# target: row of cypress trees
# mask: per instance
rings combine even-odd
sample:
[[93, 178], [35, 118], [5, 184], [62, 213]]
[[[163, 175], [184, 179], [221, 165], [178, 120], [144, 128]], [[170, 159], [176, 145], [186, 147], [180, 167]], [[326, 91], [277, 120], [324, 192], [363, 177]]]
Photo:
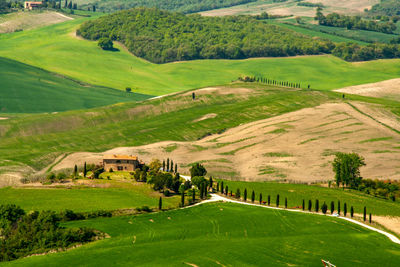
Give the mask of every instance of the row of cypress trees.
[[[324, 202], [320, 208], [320, 203], [318, 199], [315, 199], [314, 211], [318, 213], [321, 207], [322, 214], [326, 214], [328, 211], [328, 205]], [[231, 190], [229, 195], [229, 193], [227, 184], [224, 189], [224, 185], [223, 180], [221, 183], [217, 183], [217, 191], [223, 194], [233, 196], [232, 192]], [[261, 192], [259, 195], [259, 204], [267, 204], [269, 207], [271, 204], [271, 197], [269, 194], [267, 197], [267, 201], [263, 201], [263, 196]], [[313, 207], [312, 200], [308, 200], [307, 210], [312, 213]], [[331, 200], [330, 207], [330, 213], [333, 214], [335, 210], [335, 202]], [[343, 203], [343, 214], [346, 218], [348, 209], [347, 203]], [[238, 187], [234, 196], [237, 199], [241, 199], [241, 192]], [[363, 214], [363, 221], [367, 221], [367, 209], [364, 205]], [[341, 204], [340, 199], [337, 204], [337, 212], [340, 216], [341, 212]], [[281, 195], [277, 194], [276, 199], [276, 207], [280, 207], [280, 196]], [[243, 201], [247, 202], [247, 190], [245, 187], [243, 194]], [[251, 197], [251, 202], [254, 203], [255, 201], [255, 192], [256, 191], [252, 190]], [[350, 208], [350, 217], [353, 218], [354, 216], [354, 208], [352, 205]], [[301, 207], [304, 212], [306, 208], [305, 200], [303, 198]], [[288, 206], [288, 200], [285, 196], [285, 200], [284, 205], [286, 209]], [[372, 221], [372, 215], [373, 214], [369, 213], [369, 219], [370, 224]]]
[[276, 80], [263, 77], [252, 76], [252, 77], [247, 76], [245, 77], [239, 77], [239, 80], [246, 82], [255, 82], [264, 83], [270, 85], [274, 85], [287, 87], [294, 88], [301, 88], [301, 84], [299, 83], [295, 83], [287, 81], [278, 81]]

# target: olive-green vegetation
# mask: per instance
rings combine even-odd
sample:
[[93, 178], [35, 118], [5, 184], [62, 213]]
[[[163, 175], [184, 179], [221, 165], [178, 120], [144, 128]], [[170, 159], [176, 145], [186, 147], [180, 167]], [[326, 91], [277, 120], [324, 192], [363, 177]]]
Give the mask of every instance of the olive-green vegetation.
[[[145, 206], [152, 208], [158, 207], [159, 194], [153, 191], [150, 185], [144, 183], [128, 182], [117, 183], [107, 180], [95, 180], [92, 184], [100, 183], [107, 184], [111, 184], [111, 187], [101, 186], [93, 188], [82, 186], [73, 186], [70, 188], [63, 187], [55, 188], [13, 188], [9, 187], [0, 189], [0, 204], [15, 204], [27, 211], [36, 210], [47, 210], [62, 211], [66, 209], [72, 210], [78, 212], [87, 212], [103, 210], [109, 211], [130, 208], [138, 208]], [[177, 197], [164, 198], [163, 204], [164, 208], [172, 208], [178, 206], [179, 198]]]
[[290, 265], [307, 266], [321, 266], [321, 259], [328, 260], [338, 266], [356, 265], [371, 266], [380, 266], [384, 260], [386, 266], [395, 266], [399, 262], [398, 245], [393, 243], [385, 236], [337, 218], [284, 211], [280, 211], [229, 203], [212, 203], [186, 209], [136, 216], [104, 218], [66, 223], [66, 227], [83, 227], [88, 226], [109, 234], [112, 237], [65, 252], [21, 259], [4, 265], [35, 266], [91, 265], [98, 266], [122, 265], [147, 266], [183, 265], [210, 266], [218, 265], [255, 266], [286, 266]]
[[380, 81], [398, 77], [399, 60], [377, 61], [354, 65], [331, 56], [300, 57], [294, 58], [276, 58], [241, 60], [202, 60], [156, 65], [138, 58], [130, 54], [118, 44], [113, 45], [121, 51], [116, 52], [106, 51], [98, 47], [96, 42], [81, 40], [74, 37], [73, 33], [81, 23], [92, 18], [79, 18], [62, 23], [27, 31], [0, 35], [0, 56], [6, 57], [64, 75], [86, 83], [100, 85], [123, 90], [128, 87], [135, 93], [158, 95], [184, 90], [228, 83], [242, 75], [264, 77], [280, 81], [300, 82], [304, 84], [311, 84], [312, 88], [327, 89], [333, 89], [347, 86]]
[[374, 5], [368, 12], [368, 14], [376, 15], [380, 15], [391, 16], [400, 15], [400, 2], [396, 0], [381, 0], [381, 3]]
[[[31, 115], [0, 121], [0, 135], [2, 139], [0, 146], [0, 160], [8, 160], [25, 163], [37, 169], [45, 167], [61, 153], [84, 151], [103, 151], [119, 146], [134, 146], [169, 140], [183, 141], [196, 140], [213, 133], [245, 123], [317, 105], [336, 98], [335, 93], [282, 88], [252, 83], [237, 83], [227, 87], [233, 88], [231, 94], [221, 94], [217, 92], [200, 95], [193, 102], [191, 94], [183, 93], [140, 103], [128, 103], [88, 110], [72, 111], [55, 114]], [[255, 91], [246, 97], [236, 95], [234, 88], [243, 87], [243, 85]], [[189, 123], [209, 113], [217, 113], [217, 117], [193, 123]]]
[[1, 86], [0, 113], [23, 113], [46, 112], [57, 112], [76, 109], [90, 108], [128, 101], [142, 100], [151, 97], [137, 93], [133, 93], [129, 94], [115, 89], [89, 85], [80, 83], [41, 69], [12, 60], [6, 58], [0, 57], [0, 74]]
[[61, 227], [59, 223], [61, 218], [54, 212], [50, 211], [46, 211], [38, 212], [38, 211], [26, 213], [23, 209], [14, 205], [0, 205], [0, 229], [1, 233], [0, 246], [0, 262], [13, 260], [19, 258], [33, 254], [47, 252], [53, 249], [65, 249], [75, 244], [81, 244], [95, 240], [96, 233], [92, 230], [85, 227], [77, 229]]
[[115, 11], [124, 9], [128, 9], [138, 7], [155, 7], [163, 10], [176, 11], [187, 13], [191, 13], [220, 8], [233, 6], [247, 3], [256, 1], [258, 0], [189, 0], [191, 1], [185, 0], [106, 0], [108, 1], [100, 0], [76, 0], [73, 2], [77, 2], [81, 8], [85, 9], [94, 5], [98, 11]]
[[186, 15], [179, 13], [172, 13], [155, 9], [138, 8], [118, 12], [85, 22], [76, 33], [87, 39], [94, 40], [107, 37], [122, 42], [134, 55], [156, 63], [162, 63], [174, 61], [201, 59], [237, 59], [255, 57], [269, 57], [303, 55], [310, 55], [330, 52], [335, 45], [328, 40], [317, 40], [280, 27], [259, 21], [250, 16], [205, 17], [198, 15]]
[[348, 206], [354, 206], [355, 212], [361, 214], [364, 206], [368, 207], [369, 212], [376, 215], [381, 215], [400, 216], [400, 202], [378, 198], [355, 190], [338, 188], [331, 187], [331, 188], [322, 187], [317, 185], [296, 184], [268, 182], [250, 182], [232, 181], [224, 180], [224, 185], [228, 185], [229, 189], [235, 191], [238, 187], [242, 192], [245, 188], [248, 190], [254, 190], [256, 194], [262, 193], [264, 197], [270, 195], [272, 199], [275, 199], [277, 194], [282, 198], [288, 197], [288, 207], [297, 207], [302, 206], [303, 198], [306, 202], [311, 199], [313, 203], [317, 199], [321, 202], [325, 202], [327, 203], [340, 201], [343, 206], [346, 202]]

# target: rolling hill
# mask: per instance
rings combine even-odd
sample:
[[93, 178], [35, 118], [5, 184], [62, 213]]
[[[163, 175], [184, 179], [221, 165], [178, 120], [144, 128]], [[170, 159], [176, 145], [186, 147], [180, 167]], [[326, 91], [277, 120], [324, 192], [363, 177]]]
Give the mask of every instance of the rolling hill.
[[29, 113], [58, 112], [79, 109], [84, 109], [108, 105], [121, 102], [143, 100], [151, 97], [134, 92], [130, 94], [114, 89], [86, 84], [81, 83], [42, 69], [35, 67], [2, 57], [0, 57], [0, 76], [1, 84], [0, 113]]

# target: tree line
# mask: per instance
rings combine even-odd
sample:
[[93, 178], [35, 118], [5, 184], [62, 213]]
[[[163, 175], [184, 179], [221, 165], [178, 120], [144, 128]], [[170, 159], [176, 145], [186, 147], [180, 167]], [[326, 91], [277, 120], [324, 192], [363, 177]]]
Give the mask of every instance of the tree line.
[[97, 235], [94, 230], [86, 228], [65, 228], [60, 225], [61, 217], [53, 211], [35, 211], [27, 213], [18, 206], [11, 204], [0, 205], [0, 261], [10, 261], [33, 254], [42, 253], [55, 249], [64, 249], [76, 244], [86, 243], [94, 240]]
[[353, 16], [341, 15], [337, 13], [332, 13], [325, 16], [321, 11], [320, 7], [317, 11], [315, 19], [318, 20], [319, 25], [329, 26], [334, 27], [338, 27], [350, 29], [355, 29], [371, 31], [380, 32], [389, 34], [393, 34], [393, 33], [397, 28], [396, 24], [391, 21], [385, 22], [381, 22], [372, 20], [368, 20], [364, 19], [359, 16]]
[[312, 38], [278, 26], [265, 23], [249, 16], [206, 17], [198, 15], [185, 15], [181, 13], [174, 13], [153, 9], [140, 8], [122, 11], [90, 21], [83, 23], [76, 33], [86, 39], [95, 40], [107, 38], [121, 42], [135, 55], [156, 63], [163, 63], [175, 61], [202, 59], [240, 59], [254, 57], [268, 57], [306, 55], [329, 53], [335, 46], [330, 40], [316, 40]]
[[381, 0], [381, 3], [380, 3], [373, 5], [371, 9], [366, 11], [368, 14], [379, 15], [377, 14], [382, 15], [391, 16], [400, 15], [400, 2], [397, 0]]
[[[299, 83], [295, 83], [287, 81], [278, 81], [276, 80], [263, 77], [251, 76], [246, 76], [242, 77], [243, 76], [239, 77], [239, 80], [245, 82], [255, 82], [264, 83], [269, 85], [273, 85], [286, 87], [293, 88], [301, 88], [301, 84]], [[307, 87], [310, 88], [310, 85]]]

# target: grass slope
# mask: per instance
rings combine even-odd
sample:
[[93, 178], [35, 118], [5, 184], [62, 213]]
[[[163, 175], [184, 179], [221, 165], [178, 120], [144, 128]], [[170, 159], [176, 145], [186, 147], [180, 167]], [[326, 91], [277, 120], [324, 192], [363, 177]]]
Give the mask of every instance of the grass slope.
[[346, 202], [348, 206], [348, 212], [350, 212], [350, 206], [354, 207], [356, 213], [362, 213], [365, 205], [369, 213], [376, 215], [400, 216], [400, 202], [395, 202], [374, 197], [352, 190], [346, 190], [301, 184], [293, 184], [266, 182], [251, 182], [229, 181], [224, 180], [224, 187], [226, 186], [235, 193], [237, 188], [240, 188], [242, 195], [246, 187], [248, 194], [248, 199], [254, 189], [257, 202], [259, 199], [259, 194], [262, 193], [264, 202], [270, 194], [271, 198], [271, 205], [276, 206], [276, 195], [280, 194], [280, 206], [284, 205], [285, 198], [288, 198], [288, 207], [297, 207], [302, 206], [302, 201], [304, 198], [306, 205], [306, 209], [308, 206], [308, 200], [312, 200], [313, 209], [314, 211], [315, 200], [318, 199], [320, 203], [320, 208], [324, 201], [330, 208], [330, 202], [335, 201], [335, 208], [337, 208], [337, 201], [341, 201], [341, 209], [343, 212], [343, 206]]
[[115, 103], [146, 99], [150, 96], [135, 93], [130, 94], [109, 88], [87, 85], [82, 85], [77, 82], [60, 76], [53, 73], [6, 58], [0, 57], [0, 74], [1, 86], [0, 113], [22, 113], [45, 112], [57, 112], [69, 110], [89, 108], [108, 105]]
[[[171, 140], [181, 141], [188, 140], [195, 140], [211, 133], [216, 133], [240, 124], [278, 115], [307, 107], [316, 106], [324, 102], [335, 98], [333, 93], [299, 90], [292, 90], [255, 84], [247, 84], [239, 83], [230, 87], [253, 87], [254, 93], [246, 96], [236, 95], [234, 90], [229, 94], [208, 94], [198, 95], [197, 100], [193, 102], [190, 94], [184, 93], [140, 103], [134, 103], [118, 104], [113, 106], [82, 111], [73, 111], [57, 114], [33, 115], [0, 121], [0, 136], [3, 140], [0, 144], [0, 160], [10, 160], [24, 163], [37, 168], [43, 168], [63, 152], [84, 151], [102, 151], [121, 146], [133, 146], [153, 143], [158, 141]], [[193, 123], [188, 123], [210, 113], [217, 113], [218, 117]]]
[[21, 259], [14, 262], [4, 263], [5, 266], [68, 266], [73, 265], [106, 266], [114, 265], [121, 266], [131, 265], [138, 266], [176, 266], [180, 265], [209, 266], [223, 265], [228, 266], [321, 266], [321, 259], [328, 260], [338, 266], [380, 266], [384, 262], [385, 266], [395, 266], [400, 259], [397, 245], [392, 243], [384, 236], [339, 219], [322, 216], [270, 210], [258, 207], [249, 207], [237, 204], [213, 203], [187, 209], [155, 214], [92, 220], [70, 223], [66, 226], [90, 226], [110, 234], [111, 238], [90, 244], [65, 252]]
[[74, 20], [29, 31], [0, 35], [0, 55], [71, 77], [91, 84], [95, 84], [123, 90], [127, 87], [132, 87], [133, 91], [151, 95], [160, 95], [177, 91], [227, 83], [237, 79], [240, 75], [254, 75], [263, 76], [278, 80], [287, 80], [295, 82], [300, 82], [304, 85], [309, 83], [313, 88], [326, 89], [333, 89], [347, 86], [380, 81], [397, 77], [400, 66], [400, 60], [384, 60], [355, 64], [346, 62], [331, 56], [323, 56], [288, 58], [276, 58], [241, 60], [201, 60], [158, 65], [147, 62], [128, 53], [125, 49], [118, 45], [119, 52], [104, 51], [97, 47], [97, 43], [78, 39], [72, 34], [79, 24], [89, 18], [81, 18]]

